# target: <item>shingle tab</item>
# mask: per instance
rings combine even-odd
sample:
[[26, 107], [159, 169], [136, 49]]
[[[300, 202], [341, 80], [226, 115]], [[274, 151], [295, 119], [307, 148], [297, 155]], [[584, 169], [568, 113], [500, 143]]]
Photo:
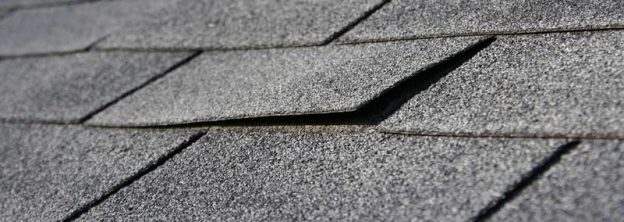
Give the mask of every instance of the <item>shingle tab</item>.
[[448, 57], [477, 42], [480, 38], [455, 38], [389, 43], [323, 47], [221, 52], [213, 52], [204, 54], [160, 80], [118, 103], [95, 117], [88, 123], [100, 125], [164, 125], [266, 116], [295, 115], [316, 113], [345, 112], [355, 110], [401, 80]]
[[66, 51], [74, 51], [84, 49], [121, 27], [147, 18], [147, 14], [158, 11], [163, 8], [170, 7], [176, 1], [166, 0], [121, 0], [117, 1], [102, 1], [93, 3], [33, 9], [19, 10], [15, 12], [10, 16], [0, 21], [0, 55], [10, 55], [39, 54]]
[[561, 161], [547, 172], [543, 177], [523, 191], [520, 195], [511, 202], [506, 204], [504, 208], [494, 215], [493, 221], [621, 221], [624, 214], [624, 144], [620, 141], [586, 141], [569, 155], [563, 157]]
[[578, 136], [608, 138], [615, 137], [620, 138], [624, 137], [624, 48], [624, 31], [608, 31], [606, 32], [592, 32], [530, 35], [501, 37], [490, 46], [427, 90], [415, 96], [396, 113], [380, 125], [383, 130], [394, 132], [425, 134], [532, 136]]
[[71, 212], [101, 196], [123, 180], [128, 178], [189, 139], [193, 133], [180, 132], [132, 131], [128, 130], [120, 131], [74, 127], [23, 125], [0, 125], [0, 195], [0, 217], [4, 221], [59, 221], [68, 216]]
[[301, 221], [305, 220], [326, 221], [376, 221], [380, 220], [403, 221], [411, 220], [426, 221], [452, 221], [467, 220], [496, 198], [562, 144], [562, 140], [500, 139], [426, 137], [417, 137], [362, 133], [242, 132], [211, 132], [163, 165], [92, 209], [80, 219], [87, 221], [112, 220], [218, 221]]
[[394, 0], [345, 35], [339, 42], [352, 42], [393, 39], [420, 38], [424, 37], [458, 35], [493, 33], [516, 33], [567, 30], [592, 29], [624, 27], [624, 1], [610, 0], [551, 1], [547, 0], [497, 1], [470, 0], [466, 1], [448, 0]]
[[11, 59], [0, 61], [0, 101], [0, 119], [55, 122], [77, 122], [99, 108], [112, 101], [126, 92], [163, 73], [167, 69], [190, 55], [189, 53], [149, 53], [127, 52], [92, 52], [58, 56], [51, 56], [16, 59]]
[[98, 47], [109, 48], [198, 48], [215, 49], [284, 46], [319, 45], [324, 43], [348, 25], [382, 2], [382, 0], [344, 0], [340, 1], [328, 0], [258, 0], [254, 1], [240, 0], [219, 1], [209, 0], [199, 0], [197, 1], [184, 1], [163, 13], [153, 16], [153, 20], [136, 26], [126, 31], [117, 33], [101, 43]]

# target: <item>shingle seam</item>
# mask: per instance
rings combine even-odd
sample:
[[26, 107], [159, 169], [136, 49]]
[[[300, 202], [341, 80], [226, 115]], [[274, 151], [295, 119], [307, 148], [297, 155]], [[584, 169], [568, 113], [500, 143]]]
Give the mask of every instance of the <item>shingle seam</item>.
[[421, 36], [407, 36], [403, 37], [381, 38], [376, 39], [354, 40], [350, 40], [343, 42], [337, 40], [336, 44], [341, 45], [353, 45], [371, 43], [396, 42], [399, 41], [409, 41], [427, 39], [449, 38], [464, 37], [492, 36], [511, 36], [530, 35], [534, 35], [554, 33], [564, 33], [587, 32], [593, 32], [616, 31], [624, 30], [624, 24], [619, 26], [612, 27], [592, 28], [581, 28], [559, 29], [542, 30], [526, 31], [516, 31], [518, 32], [511, 31], [489, 32], [456, 33], [447, 33], [431, 35]]
[[6, 7], [10, 9], [21, 10], [37, 9], [41, 8], [58, 7], [71, 6], [73, 5], [86, 4], [101, 1], [114, 1], [112, 0], [81, 0], [83, 1], [71, 2], [56, 2], [42, 3], [38, 3], [30, 5], [20, 6]]
[[505, 192], [502, 197], [492, 202], [485, 208], [480, 211], [471, 221], [487, 221], [503, 207], [507, 203], [511, 201], [522, 193], [523, 190], [538, 180], [552, 167], [560, 161], [563, 156], [569, 153], [581, 143], [581, 141], [576, 140], [567, 143], [559, 147], [548, 157], [543, 160], [522, 179]]
[[337, 39], [341, 37], [348, 32], [365, 20], [384, 6], [391, 2], [391, 0], [384, 0], [373, 7], [351, 22], [341, 29], [324, 40], [321, 45], [325, 45], [329, 44], [333, 42]]
[[[242, 51], [248, 51], [274, 49], [285, 49], [308, 48], [326, 47], [328, 45], [317, 45], [313, 44], [295, 45], [271, 46], [244, 47], [224, 48], [187, 47], [174, 47], [160, 48], [156, 47], [152, 48], [136, 48], [114, 47], [101, 48], [96, 45], [107, 38], [103, 38], [97, 40], [93, 43], [83, 49], [75, 50], [40, 53], [34, 53], [10, 55], [0, 55], [0, 59], [13, 59], [37, 57], [41, 57], [72, 54], [90, 51], [97, 52], [101, 51], [104, 52], [175, 52], [202, 51], [219, 52]], [[612, 31], [619, 31], [624, 30], [624, 27], [617, 28], [591, 29], [581, 29], [562, 31], [536, 32], [514, 33], [502, 33], [498, 32], [486, 33], [455, 35], [441, 35], [421, 37], [392, 38], [350, 42], [334, 42], [338, 45], [348, 45], [371, 44], [389, 42], [393, 42], [410, 41], [426, 39], [438, 39], [464, 37], [483, 37], [496, 36], [535, 35], [553, 33], [597, 32]]]
[[286, 115], [270, 115], [257, 117], [245, 118], [245, 117], [227, 120], [203, 122], [160, 125], [144, 126], [113, 126], [119, 128], [193, 128], [209, 126], [258, 126], [301, 125], [376, 125], [387, 118], [415, 95], [427, 89], [452, 71], [460, 66], [496, 40], [493, 36], [482, 40], [432, 65], [416, 71], [411, 75], [401, 80], [387, 89], [374, 96], [372, 100], [358, 106], [352, 111], [343, 111], [319, 113], [290, 114]]
[[144, 176], [153, 171], [175, 156], [180, 153], [185, 149], [193, 144], [207, 133], [202, 132], [198, 132], [190, 137], [187, 141], [179, 145], [172, 151], [158, 158], [158, 159], [143, 167], [134, 174], [129, 177], [124, 179], [115, 185], [101, 196], [79, 207], [62, 220], [64, 222], [74, 221], [87, 212], [92, 208], [100, 204], [107, 199], [118, 192], [125, 187], [130, 185]]
[[489, 138], [534, 138], [557, 139], [601, 139], [616, 140], [620, 140], [624, 139], [623, 137], [608, 135], [587, 135], [570, 133], [568, 134], [542, 134], [520, 133], [508, 134], [510, 133], [464, 133], [442, 132], [415, 132], [400, 130], [379, 129], [379, 132], [390, 134], [403, 135], [426, 136], [448, 136], [452, 137]]
[[180, 67], [188, 63], [192, 60], [200, 55], [203, 51], [196, 51], [191, 55], [184, 59], [178, 62], [164, 71], [162, 73], [151, 78], [137, 86], [123, 93], [114, 99], [87, 114], [79, 120], [79, 123], [83, 123], [87, 121], [95, 115], [120, 101], [125, 98], [131, 95], [137, 91], [158, 80]]

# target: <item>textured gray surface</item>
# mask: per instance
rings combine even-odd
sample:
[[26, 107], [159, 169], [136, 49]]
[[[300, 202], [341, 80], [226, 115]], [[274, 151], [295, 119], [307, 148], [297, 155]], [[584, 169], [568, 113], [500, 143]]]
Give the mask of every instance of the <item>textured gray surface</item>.
[[328, 0], [260, 0], [253, 1], [241, 0], [220, 1], [208, 0], [183, 1], [165, 12], [155, 15], [151, 21], [140, 24], [130, 29], [116, 33], [99, 45], [99, 47], [110, 48], [181, 48], [198, 47], [210, 49], [305, 45], [318, 45], [323, 43], [336, 33], [361, 16], [376, 5], [381, 3], [381, 0], [344, 0], [340, 1]]
[[5, 8], [23, 7], [44, 6], [56, 5], [60, 4], [69, 3], [75, 3], [89, 1], [93, 1], [91, 0], [0, 0], [0, 9]]
[[553, 136], [624, 137], [624, 36], [624, 32], [612, 31], [604, 32], [533, 35], [501, 37], [490, 46], [427, 90], [417, 95], [408, 102], [396, 113], [380, 125], [384, 131], [425, 134], [495, 135], [520, 136]]
[[344, 36], [338, 41], [343, 42], [414, 38], [423, 37], [474, 34], [481, 33], [514, 33], [561, 30], [569, 30], [624, 27], [624, 1], [614, 0], [590, 0], [568, 1], [532, 0], [514, 1], [493, 1], [471, 0], [467, 1], [447, 0], [394, 0], [389, 4], [385, 6]]
[[120, 102], [96, 116], [88, 123], [103, 125], [160, 125], [267, 116], [353, 111], [399, 81], [477, 42], [479, 38], [453, 38], [394, 43], [368, 44], [353, 46], [336, 46], [313, 48], [303, 48], [205, 53], [172, 73]]
[[144, 167], [171, 151], [190, 137], [192, 133], [175, 132], [129, 131], [96, 130], [77, 127], [10, 125], [0, 125], [0, 200], [0, 221], [57, 221], [67, 216], [72, 211], [102, 195], [118, 183], [134, 174]]
[[541, 178], [537, 182], [526, 189], [515, 199], [511, 202], [506, 204], [504, 208], [495, 215], [492, 221], [621, 221], [624, 214], [624, 143], [620, 141], [586, 141], [569, 155], [563, 157], [561, 161], [551, 169]]
[[122, 52], [93, 52], [68, 55], [2, 60], [0, 63], [0, 119], [63, 122], [76, 122], [106, 104], [112, 101], [126, 92], [140, 85], [155, 76], [162, 74], [165, 70], [188, 56], [188, 53], [144, 53]]
[[0, 55], [10, 55], [37, 54], [64, 51], [72, 51], [84, 49], [116, 30], [122, 27], [148, 18], [147, 14], [152, 13], [173, 5], [174, 1], [168, 0], [117, 0], [115, 1], [104, 1], [66, 6], [20, 10], [15, 12], [10, 16], [0, 21]]
[[162, 221], [298, 221], [307, 220], [330, 221], [377, 221], [381, 220], [404, 221], [414, 219], [418, 221], [460, 221], [475, 216], [479, 210], [499, 196], [563, 142], [552, 140], [484, 139], [429, 137], [417, 137], [362, 133], [232, 132], [211, 132], [160, 167], [89, 211], [82, 219], [86, 221], [110, 220], [115, 221], [157, 220]]

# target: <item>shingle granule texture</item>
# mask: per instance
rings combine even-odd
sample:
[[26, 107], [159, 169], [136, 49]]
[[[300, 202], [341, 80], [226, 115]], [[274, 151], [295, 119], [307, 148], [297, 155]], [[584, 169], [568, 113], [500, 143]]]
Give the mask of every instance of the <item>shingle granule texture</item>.
[[59, 221], [81, 206], [94, 200], [120, 182], [169, 152], [188, 139], [193, 134], [180, 132], [120, 131], [89, 129], [77, 127], [12, 125], [0, 125], [0, 191], [0, 217], [2, 221]]
[[427, 134], [528, 136], [576, 136], [606, 138], [624, 138], [624, 113], [622, 109], [624, 102], [624, 32], [618, 31], [609, 32], [549, 34], [500, 37], [494, 43], [430, 88], [414, 97], [392, 116], [381, 124], [381, 128], [385, 131], [406, 133]]
[[401, 221], [450, 221], [467, 220], [499, 196], [557, 148], [564, 141], [558, 140], [417, 137], [363, 133], [240, 132], [211, 132], [157, 169], [136, 181], [91, 210], [80, 219], [87, 221], [109, 220], [114, 221], [158, 220], [163, 221], [300, 221], [304, 220], [327, 221], [376, 221], [380, 220]]
[[475, 43], [481, 38], [465, 38], [423, 40], [410, 42], [371, 44], [348, 46], [333, 46], [313, 48], [280, 49], [205, 53], [172, 73], [118, 103], [96, 116], [88, 123], [99, 125], [162, 125], [200, 122], [253, 117], [353, 111], [402, 80], [454, 54]]
[[81, 2], [92, 1], [93, 0], [1, 0], [0, 3], [0, 10], [3, 8], [25, 7], [37, 7], [48, 6], [64, 4], [73, 3], [77, 3]]
[[340, 1], [328, 0], [257, 0], [253, 1], [241, 0], [218, 1], [210, 0], [201, 0], [197, 1], [181, 1], [175, 6], [161, 13], [155, 14], [149, 22], [144, 22], [113, 35], [98, 46], [108, 48], [200, 48], [213, 49], [313, 45], [319, 45], [325, 43], [341, 30], [356, 20], [374, 7], [382, 2], [382, 0], [344, 0]]
[[523, 191], [520, 196], [505, 205], [503, 209], [495, 215], [492, 221], [621, 221], [624, 214], [624, 143], [620, 141], [586, 141], [569, 155], [563, 157], [563, 159], [534, 184]]
[[172, 5], [174, 1], [168, 0], [119, 0], [117, 1], [101, 1], [93, 3], [78, 4], [74, 5], [21, 10], [16, 11], [11, 15], [0, 21], [0, 55], [44, 54], [54, 52], [76, 51], [84, 49], [121, 27], [149, 18], [147, 14], [154, 12]]
[[359, 42], [363, 41], [431, 37], [435, 36], [466, 35], [493, 33], [518, 33], [571, 30], [614, 28], [624, 28], [624, 1], [614, 0], [590, 0], [568, 1], [532, 0], [514, 1], [493, 1], [471, 0], [466, 1], [448, 0], [393, 0], [345, 35], [339, 42]]
[[189, 53], [155, 53], [121, 52], [92, 52], [58, 56], [25, 58], [4, 60], [0, 61], [0, 106], [0, 119], [9, 120], [58, 122], [77, 122], [102, 106], [112, 101], [126, 92], [161, 74], [167, 69], [190, 55]]

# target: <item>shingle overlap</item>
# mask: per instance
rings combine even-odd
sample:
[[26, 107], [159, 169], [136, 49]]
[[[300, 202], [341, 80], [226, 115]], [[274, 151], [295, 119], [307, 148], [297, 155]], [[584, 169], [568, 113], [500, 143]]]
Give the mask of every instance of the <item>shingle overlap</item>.
[[179, 132], [126, 131], [95, 129], [73, 126], [9, 125], [0, 125], [0, 196], [0, 218], [4, 221], [59, 221], [80, 207], [95, 200], [121, 182], [174, 149], [190, 138], [193, 133]]
[[142, 23], [111, 36], [97, 46], [104, 48], [202, 48], [206, 49], [247, 48], [286, 46], [319, 45], [325, 43], [330, 40], [343, 29], [383, 1], [381, 0], [344, 0], [340, 1], [328, 0], [258, 0], [254, 1], [240, 0], [219, 1], [207, 0], [182, 1], [174, 7], [153, 16], [151, 21]]
[[171, 0], [116, 0], [114, 1], [100, 1], [92, 3], [30, 9], [18, 10], [8, 17], [0, 20], [0, 55], [6, 55], [44, 54], [58, 52], [76, 51], [85, 49], [123, 26], [149, 18], [146, 15], [173, 6], [175, 1]]
[[624, 2], [616, 0], [590, 0], [568, 1], [532, 0], [512, 1], [495, 1], [473, 0], [464, 1], [450, 0], [394, 0], [344, 36], [339, 41], [344, 43], [349, 42], [374, 41], [393, 39], [402, 39], [444, 36], [450, 36], [501, 33], [517, 33], [614, 28], [624, 28]]
[[563, 143], [559, 140], [454, 138], [397, 136], [371, 133], [236, 132], [210, 132], [199, 141], [154, 171], [91, 210], [82, 217], [82, 221], [107, 220], [259, 221], [310, 220], [333, 221], [339, 220], [362, 221], [392, 220], [399, 221], [415, 220], [456, 221], [476, 216], [479, 210], [497, 198], [514, 183]]
[[539, 180], [525, 190], [516, 198], [505, 206], [499, 213], [494, 216], [493, 221], [620, 221], [624, 212], [624, 176], [624, 143], [620, 141], [600, 141], [586, 141], [570, 154], [566, 156]]
[[96, 116], [88, 123], [100, 125], [163, 125], [189, 123], [253, 117], [353, 111], [403, 79], [412, 75], [452, 55], [477, 42], [481, 38], [456, 38], [452, 39], [423, 40], [407, 42], [325, 47], [223, 52], [213, 52], [204, 54], [159, 81], [154, 83]]
[[78, 122], [100, 108], [129, 91], [153, 78], [162, 74], [170, 67], [188, 57], [191, 53], [149, 53], [127, 52], [91, 52], [66, 55], [0, 60], [0, 96], [0, 119], [6, 120], [58, 122]]
[[427, 90], [415, 96], [396, 113], [380, 125], [386, 131], [418, 134], [528, 136], [570, 136], [624, 138], [624, 113], [621, 108], [624, 103], [624, 32], [619, 31], [597, 32], [567, 33], [500, 37], [491, 45]]

